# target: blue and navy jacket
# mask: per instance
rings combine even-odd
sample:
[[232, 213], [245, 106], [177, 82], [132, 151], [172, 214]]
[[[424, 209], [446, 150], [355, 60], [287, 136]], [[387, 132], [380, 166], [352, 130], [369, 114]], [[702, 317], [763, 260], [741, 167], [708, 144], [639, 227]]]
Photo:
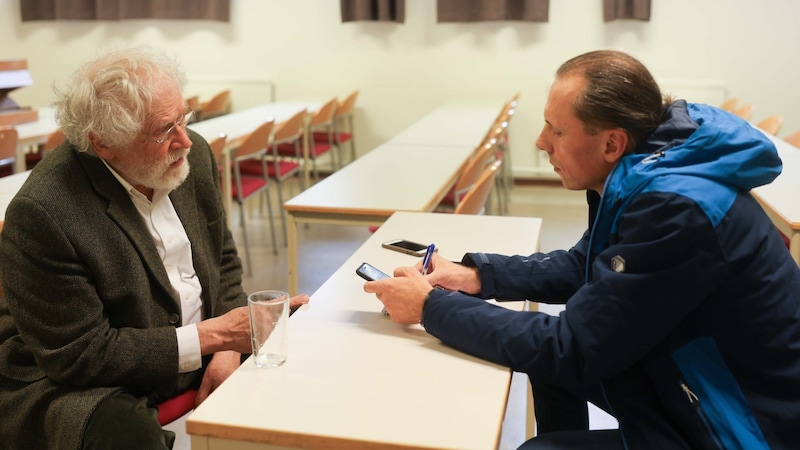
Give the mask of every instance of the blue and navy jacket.
[[800, 273], [778, 232], [748, 190], [772, 181], [781, 171], [781, 162], [771, 141], [761, 132], [735, 116], [709, 106], [676, 101], [669, 109], [668, 118], [632, 153], [623, 157], [608, 177], [602, 196], [590, 196], [590, 228], [571, 250], [520, 256], [473, 253], [464, 256], [464, 263], [478, 267], [482, 285], [480, 298], [525, 299], [567, 305], [558, 317], [536, 312], [514, 312], [457, 292], [434, 290], [423, 311], [426, 330], [454, 348], [528, 374], [531, 379], [570, 389], [600, 387], [620, 426], [625, 446], [631, 449], [685, 448], [718, 449], [800, 448]]

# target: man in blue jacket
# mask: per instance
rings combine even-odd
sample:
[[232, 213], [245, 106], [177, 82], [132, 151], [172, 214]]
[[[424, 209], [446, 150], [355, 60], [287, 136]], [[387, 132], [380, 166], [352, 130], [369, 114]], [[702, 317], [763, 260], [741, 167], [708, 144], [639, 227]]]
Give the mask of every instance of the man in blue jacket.
[[[458, 265], [435, 255], [428, 276], [421, 276], [418, 267], [398, 267], [394, 278], [365, 283], [364, 290], [377, 294], [395, 322], [423, 324], [428, 332], [457, 349], [528, 374], [534, 390], [539, 436], [525, 443], [522, 448], [731, 449], [800, 448], [800, 273], [776, 230], [748, 190], [772, 181], [781, 171], [781, 162], [770, 139], [744, 121], [717, 108], [663, 97], [650, 72], [637, 60], [621, 52], [597, 51], [575, 57], [560, 66], [544, 110], [545, 124], [536, 145], [548, 155], [565, 188], [588, 191], [591, 227], [571, 250], [521, 256], [469, 253]], [[567, 304], [558, 318], [536, 312], [515, 312], [483, 302], [484, 298], [523, 299]], [[618, 419], [619, 430], [588, 431], [585, 401], [589, 400]]]

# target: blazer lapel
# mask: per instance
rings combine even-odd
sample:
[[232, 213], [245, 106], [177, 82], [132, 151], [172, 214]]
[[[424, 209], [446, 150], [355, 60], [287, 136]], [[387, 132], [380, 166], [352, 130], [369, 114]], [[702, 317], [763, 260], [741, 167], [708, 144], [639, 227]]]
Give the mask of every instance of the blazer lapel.
[[99, 158], [88, 154], [76, 152], [79, 159], [89, 176], [88, 177], [98, 195], [108, 200], [107, 214], [120, 228], [128, 237], [140, 256], [146, 268], [156, 282], [179, 307], [181, 302], [176, 297], [165, 268], [151, 237], [138, 211], [132, 203], [129, 194]]
[[[191, 244], [193, 266], [202, 288], [202, 296], [204, 305], [211, 305], [211, 300], [208, 296], [210, 291], [209, 281], [211, 277], [208, 265], [208, 257], [205, 253], [203, 243], [205, 234], [202, 230], [208, 225], [198, 217], [197, 209], [196, 192], [194, 182], [195, 178], [191, 176], [169, 195]], [[196, 169], [192, 165], [192, 170]]]

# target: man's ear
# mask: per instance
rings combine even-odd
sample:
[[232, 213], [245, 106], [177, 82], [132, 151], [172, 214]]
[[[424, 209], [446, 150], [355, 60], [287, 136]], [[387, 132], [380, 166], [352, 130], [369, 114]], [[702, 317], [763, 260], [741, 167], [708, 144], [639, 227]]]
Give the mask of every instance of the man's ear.
[[90, 132], [88, 136], [89, 141], [94, 151], [98, 156], [104, 160], [111, 160], [114, 158], [114, 154], [107, 145], [105, 145], [100, 137], [94, 133]]
[[607, 130], [606, 148], [605, 149], [604, 156], [607, 162], [616, 163], [627, 151], [631, 141], [629, 136], [622, 128], [616, 128], [614, 129]]

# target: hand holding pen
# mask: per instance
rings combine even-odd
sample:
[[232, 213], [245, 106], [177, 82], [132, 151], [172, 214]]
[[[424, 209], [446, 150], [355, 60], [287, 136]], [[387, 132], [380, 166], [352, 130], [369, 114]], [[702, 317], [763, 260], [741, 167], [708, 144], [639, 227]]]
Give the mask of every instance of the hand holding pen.
[[432, 256], [435, 250], [435, 244], [431, 243], [428, 247], [424, 256], [422, 266], [421, 274], [424, 276], [428, 273]]

